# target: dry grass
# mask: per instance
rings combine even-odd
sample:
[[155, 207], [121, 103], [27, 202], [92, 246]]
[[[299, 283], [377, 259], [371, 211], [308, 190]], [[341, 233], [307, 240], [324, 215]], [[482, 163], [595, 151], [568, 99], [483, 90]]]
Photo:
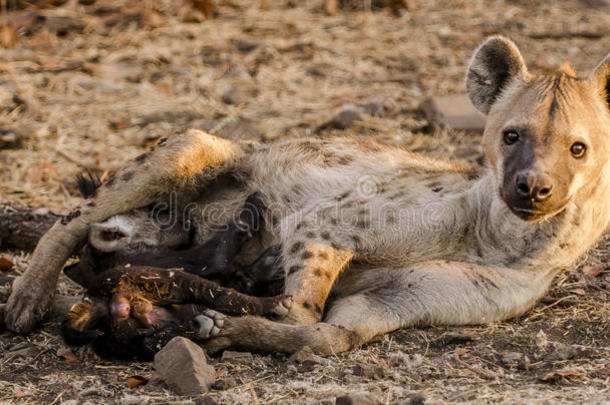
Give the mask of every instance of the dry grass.
[[[342, 103], [382, 103], [384, 113], [366, 119], [351, 130], [428, 154], [474, 160], [481, 157], [478, 135], [431, 128], [414, 107], [428, 94], [463, 92], [463, 76], [472, 51], [487, 34], [507, 34], [519, 43], [530, 64], [543, 68], [571, 59], [579, 71], [588, 72], [608, 51], [610, 12], [602, 1], [480, 0], [418, 1], [413, 10], [398, 20], [386, 12], [355, 11], [329, 18], [319, 11], [321, 1], [302, 1], [292, 8], [287, 1], [278, 1], [266, 12], [244, 0], [220, 7], [218, 19], [185, 24], [182, 9], [173, 9], [169, 0], [154, 5], [166, 18], [157, 24], [132, 22], [105, 27], [102, 16], [90, 14], [91, 8], [73, 4], [44, 11], [47, 16], [66, 16], [84, 24], [84, 29], [61, 36], [43, 29], [21, 37], [16, 48], [0, 50], [0, 134], [15, 133], [23, 138], [20, 147], [0, 150], [0, 200], [47, 207], [64, 214], [78, 201], [72, 178], [85, 167], [105, 176], [159, 137], [190, 127], [224, 128], [239, 119], [251, 120], [264, 140], [307, 134], [340, 110]], [[531, 312], [519, 319], [483, 327], [406, 329], [384, 337], [362, 349], [330, 358], [330, 364], [307, 369], [290, 363], [282, 356], [257, 356], [251, 365], [231, 365], [212, 360], [226, 389], [213, 391], [209, 396], [227, 403], [333, 403], [338, 393], [370, 391], [384, 403], [399, 403], [413, 393], [423, 392], [430, 402], [597, 403], [610, 400], [610, 279], [607, 241], [590, 257], [590, 265], [606, 272], [594, 277], [577, 270], [561, 277], [549, 295]], [[70, 364], [56, 356], [62, 343], [54, 324], [25, 337], [0, 334], [0, 402], [82, 402], [163, 403], [188, 400], [151, 384], [135, 389], [126, 388], [128, 375], [151, 375], [151, 364], [102, 362], [87, 349], [75, 350], [78, 361]], [[231, 88], [239, 89], [241, 99], [236, 106], [222, 103], [222, 95]], [[11, 251], [17, 273], [24, 270], [29, 256]], [[354, 375], [354, 366], [370, 365], [377, 376]], [[239, 39], [258, 44], [250, 53], [237, 50]], [[446, 334], [465, 334], [473, 340], [455, 344]], [[77, 290], [63, 278], [59, 290], [74, 294]]]

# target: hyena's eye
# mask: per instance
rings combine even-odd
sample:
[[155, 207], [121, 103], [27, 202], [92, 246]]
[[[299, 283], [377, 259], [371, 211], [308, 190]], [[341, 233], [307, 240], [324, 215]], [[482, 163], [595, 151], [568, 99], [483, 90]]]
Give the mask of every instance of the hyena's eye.
[[575, 142], [570, 148], [571, 154], [572, 152], [573, 157], [577, 158], [581, 158], [585, 155], [586, 149], [586, 145], [580, 142]]
[[520, 137], [519, 133], [517, 131], [513, 130], [507, 130], [503, 132], [503, 136], [504, 142], [507, 145], [511, 145], [518, 141]]

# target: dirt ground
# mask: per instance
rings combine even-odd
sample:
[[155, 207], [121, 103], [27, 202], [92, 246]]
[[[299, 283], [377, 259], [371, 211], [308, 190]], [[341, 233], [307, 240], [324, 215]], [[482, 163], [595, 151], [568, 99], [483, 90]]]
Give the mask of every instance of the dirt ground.
[[[79, 201], [73, 178], [86, 167], [104, 178], [160, 137], [192, 127], [204, 128], [232, 138], [251, 137], [270, 142], [277, 138], [313, 134], [317, 136], [356, 132], [430, 155], [475, 161], [481, 159], [480, 134], [452, 131], [429, 124], [416, 109], [425, 96], [464, 92], [463, 77], [472, 51], [485, 36], [498, 33], [510, 36], [519, 44], [530, 66], [545, 69], [569, 59], [585, 75], [610, 51], [610, 3], [604, 0], [485, 0], [411, 1], [410, 10], [398, 18], [385, 9], [368, 11], [366, 1], [352, 1], [357, 7], [329, 17], [322, 12], [321, 1], [273, 1], [267, 11], [248, 1], [220, 2], [215, 19], [205, 20], [185, 4], [169, 1], [97, 1], [37, 10], [34, 17], [23, 10], [1, 15], [17, 28], [15, 47], [0, 49], [0, 200], [46, 207], [64, 215]], [[460, 402], [493, 403], [608, 403], [610, 399], [610, 239], [606, 239], [587, 259], [586, 264], [557, 278], [552, 291], [530, 312], [517, 319], [486, 326], [417, 328], [394, 332], [354, 352], [333, 356], [321, 364], [295, 365], [282, 355], [255, 356], [248, 364], [223, 363], [217, 356], [210, 359], [218, 373], [218, 382], [207, 398], [222, 403], [334, 403], [336, 396], [357, 392], [370, 393], [382, 403]], [[129, 389], [128, 376], [152, 376], [151, 363], [110, 362], [99, 359], [87, 348], [74, 349], [75, 358], [61, 356], [64, 347], [56, 325], [47, 324], [27, 337], [0, 332], [0, 403], [191, 403], [203, 399], [176, 396], [160, 385], [148, 384]], [[346, 130], [317, 128], [340, 111], [344, 103], [374, 104], [379, 110]], [[29, 255], [22, 252], [1, 252], [15, 263], [14, 275], [25, 270]], [[77, 288], [62, 277], [59, 292], [77, 295]], [[15, 42], [14, 31], [2, 30], [0, 40], [6, 44]]]

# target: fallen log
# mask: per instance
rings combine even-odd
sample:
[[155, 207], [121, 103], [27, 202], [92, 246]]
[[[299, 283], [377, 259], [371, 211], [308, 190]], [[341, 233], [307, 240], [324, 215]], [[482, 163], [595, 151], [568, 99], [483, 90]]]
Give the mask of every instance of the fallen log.
[[0, 250], [14, 249], [28, 251], [33, 251], [42, 235], [51, 228], [60, 216], [45, 208], [35, 208], [27, 206], [10, 203], [0, 203]]

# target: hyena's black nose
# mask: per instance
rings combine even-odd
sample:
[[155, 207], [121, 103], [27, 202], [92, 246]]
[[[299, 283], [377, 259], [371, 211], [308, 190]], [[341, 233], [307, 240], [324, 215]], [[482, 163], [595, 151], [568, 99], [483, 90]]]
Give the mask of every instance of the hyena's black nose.
[[516, 178], [516, 193], [523, 199], [533, 200], [537, 202], [542, 202], [549, 198], [552, 194], [553, 184], [551, 177], [545, 174], [538, 174], [530, 172], [520, 172]]

